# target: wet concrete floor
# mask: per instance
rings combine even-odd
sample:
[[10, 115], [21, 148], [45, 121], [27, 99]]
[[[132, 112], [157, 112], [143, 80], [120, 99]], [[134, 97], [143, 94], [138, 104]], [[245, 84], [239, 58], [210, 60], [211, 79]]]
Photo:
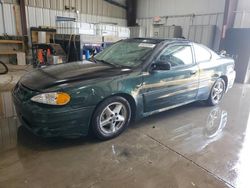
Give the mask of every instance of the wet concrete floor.
[[21, 77], [22, 76], [29, 71], [33, 71], [31, 70], [33, 69], [31, 65], [14, 65], [7, 63], [6, 64], [9, 70], [8, 74], [0, 75], [0, 92], [9, 91], [14, 87]]
[[151, 116], [133, 124], [127, 131], [117, 138], [104, 142], [100, 142], [91, 137], [76, 139], [65, 139], [61, 138], [43, 139], [33, 135], [19, 124], [11, 100], [10, 92], [0, 92], [0, 188], [21, 187], [35, 188], [52, 187], [68, 187], [72, 188], [83, 187], [141, 187], [145, 188], [158, 187], [180, 188], [199, 187], [217, 188], [224, 187], [233, 187], [246, 188], [250, 187], [249, 173], [250, 165], [250, 86], [236, 84], [225, 97], [222, 103], [216, 107], [208, 107], [201, 103], [196, 103]]

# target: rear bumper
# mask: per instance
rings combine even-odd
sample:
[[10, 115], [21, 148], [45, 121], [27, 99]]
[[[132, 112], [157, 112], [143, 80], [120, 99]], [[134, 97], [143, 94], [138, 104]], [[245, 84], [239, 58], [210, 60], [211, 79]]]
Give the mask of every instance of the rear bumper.
[[83, 136], [88, 134], [89, 126], [91, 119], [92, 113], [95, 107], [85, 107], [74, 109], [69, 106], [68, 107], [52, 108], [44, 108], [40, 106], [33, 103], [25, 103], [19, 102], [13, 95], [13, 99], [18, 117], [23, 126], [27, 128], [36, 135], [44, 137], [67, 136]]
[[227, 74], [228, 82], [227, 91], [231, 88], [232, 88], [235, 81], [236, 76], [236, 72], [234, 71], [231, 72]]

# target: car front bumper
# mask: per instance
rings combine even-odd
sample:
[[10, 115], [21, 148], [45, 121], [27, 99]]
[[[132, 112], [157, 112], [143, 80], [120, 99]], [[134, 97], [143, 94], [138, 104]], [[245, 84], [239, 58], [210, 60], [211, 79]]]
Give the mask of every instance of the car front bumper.
[[95, 107], [85, 107], [73, 108], [69, 105], [62, 107], [51, 107], [43, 105], [37, 104], [29, 100], [23, 101], [18, 98], [18, 97], [13, 90], [13, 101], [16, 109], [17, 115], [22, 125], [27, 128], [36, 135], [44, 137], [67, 136], [84, 136], [88, 134], [90, 122], [91, 122], [91, 117]]
[[234, 71], [231, 72], [227, 74], [228, 82], [227, 91], [231, 88], [232, 88], [235, 81], [236, 76], [236, 72]]

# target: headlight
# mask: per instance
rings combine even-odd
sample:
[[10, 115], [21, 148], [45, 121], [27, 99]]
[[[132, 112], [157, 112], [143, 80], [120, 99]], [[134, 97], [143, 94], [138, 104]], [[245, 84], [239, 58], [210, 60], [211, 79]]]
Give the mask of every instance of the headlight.
[[63, 105], [67, 104], [70, 100], [70, 98], [69, 94], [62, 92], [54, 92], [50, 93], [45, 93], [37, 95], [31, 98], [32, 101], [39, 103], [47, 104], [52, 105]]

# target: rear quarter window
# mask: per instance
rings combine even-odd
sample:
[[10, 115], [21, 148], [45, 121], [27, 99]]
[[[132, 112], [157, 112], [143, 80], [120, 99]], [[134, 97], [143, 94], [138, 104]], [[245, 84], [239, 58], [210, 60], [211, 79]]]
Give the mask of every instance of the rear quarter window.
[[212, 57], [212, 55], [210, 51], [201, 45], [196, 44], [192, 45], [194, 46], [194, 49], [196, 61], [197, 63], [210, 61]]

